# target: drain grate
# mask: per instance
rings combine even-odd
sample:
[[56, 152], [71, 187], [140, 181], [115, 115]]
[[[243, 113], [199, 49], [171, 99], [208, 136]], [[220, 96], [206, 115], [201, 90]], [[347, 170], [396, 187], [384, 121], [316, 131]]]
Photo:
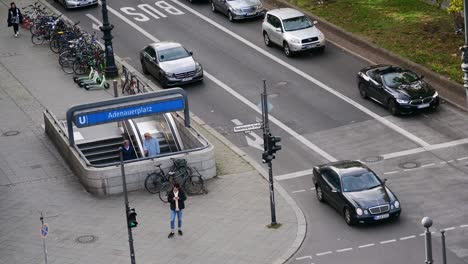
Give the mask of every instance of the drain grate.
[[97, 236], [91, 235], [83, 235], [78, 237], [74, 240], [78, 243], [83, 244], [88, 244], [93, 243], [97, 241]]
[[2, 135], [5, 136], [15, 136], [19, 134], [20, 134], [20, 132], [16, 130], [11, 130], [13, 131], [8, 131], [3, 133]]
[[370, 163], [377, 162], [383, 160], [383, 157], [381, 156], [368, 156], [370, 157], [366, 157], [361, 160], [366, 163]]
[[417, 162], [404, 162], [406, 163], [401, 163], [398, 165], [400, 168], [407, 169], [412, 169], [420, 167], [420, 164]]

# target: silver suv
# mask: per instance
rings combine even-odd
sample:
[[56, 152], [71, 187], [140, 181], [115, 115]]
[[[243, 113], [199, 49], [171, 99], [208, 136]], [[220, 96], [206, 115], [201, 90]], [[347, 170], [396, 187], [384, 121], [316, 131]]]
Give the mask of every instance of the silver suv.
[[264, 40], [266, 46], [278, 45], [282, 47], [286, 56], [290, 57], [295, 53], [315, 49], [320, 51], [324, 51], [326, 42], [325, 37], [321, 31], [315, 26], [317, 23], [316, 21], [312, 22], [309, 18], [302, 13], [292, 8], [281, 8], [268, 11], [262, 24], [262, 32]]

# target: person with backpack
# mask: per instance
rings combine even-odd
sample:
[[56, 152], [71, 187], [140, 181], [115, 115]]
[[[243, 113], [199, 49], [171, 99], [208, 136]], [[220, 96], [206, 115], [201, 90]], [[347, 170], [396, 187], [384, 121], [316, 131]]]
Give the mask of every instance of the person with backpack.
[[16, 5], [13, 1], [10, 5], [10, 9], [8, 11], [8, 20], [7, 22], [9, 27], [13, 26], [14, 34], [16, 38], [18, 36], [19, 28], [19, 24], [21, 24], [23, 19], [20, 9], [16, 7]]

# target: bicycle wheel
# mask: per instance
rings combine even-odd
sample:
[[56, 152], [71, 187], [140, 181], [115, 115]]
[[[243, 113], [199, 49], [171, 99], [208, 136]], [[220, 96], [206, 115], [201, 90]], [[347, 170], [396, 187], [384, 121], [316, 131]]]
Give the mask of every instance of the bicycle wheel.
[[184, 183], [183, 187], [186, 193], [190, 195], [194, 195], [203, 193], [205, 189], [204, 188], [204, 182], [201, 176], [189, 176], [184, 182]]
[[159, 193], [160, 190], [162, 185], [163, 184], [161, 175], [158, 173], [149, 173], [145, 180], [145, 189], [150, 193], [154, 194]]
[[172, 190], [173, 188], [173, 187], [172, 183], [168, 182], [164, 182], [166, 183], [163, 183], [160, 189], [159, 196], [160, 200], [165, 203], [169, 202], [168, 201], [168, 192]]
[[193, 172], [191, 168], [187, 166], [185, 166], [177, 168], [177, 174], [181, 175], [183, 178], [187, 178], [193, 175]]
[[74, 66], [75, 60], [76, 59], [66, 59], [62, 61], [61, 66], [63, 71], [68, 74], [72, 74], [74, 71], [73, 64]]
[[43, 44], [43, 43], [45, 39], [43, 35], [41, 34], [33, 34], [31, 37], [31, 39], [32, 43], [36, 45], [39, 45]]
[[61, 44], [59, 38], [54, 38], [50, 41], [49, 45], [50, 43], [50, 49], [55, 53], [59, 53]]
[[73, 72], [78, 75], [84, 75], [88, 71], [88, 67], [85, 62], [79, 61], [81, 60], [77, 60], [73, 62]]

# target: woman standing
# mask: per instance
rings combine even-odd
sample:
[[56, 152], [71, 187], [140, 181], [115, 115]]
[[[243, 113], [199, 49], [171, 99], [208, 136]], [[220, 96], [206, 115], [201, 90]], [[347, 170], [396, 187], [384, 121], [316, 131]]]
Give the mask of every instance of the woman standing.
[[168, 200], [170, 204], [170, 208], [171, 212], [170, 217], [170, 223], [171, 231], [169, 235], [168, 234], [168, 238], [170, 238], [174, 236], [175, 223], [175, 218], [177, 215], [178, 221], [178, 234], [182, 236], [183, 235], [182, 228], [182, 211], [185, 207], [184, 201], [186, 200], [186, 196], [183, 190], [180, 189], [180, 185], [177, 183], [175, 183], [173, 188], [168, 194]]
[[19, 8], [18, 9], [13, 1], [10, 5], [11, 8], [8, 11], [8, 27], [9, 27], [13, 26], [15, 37], [17, 37], [18, 36], [19, 24], [23, 23], [22, 22], [22, 15]]

